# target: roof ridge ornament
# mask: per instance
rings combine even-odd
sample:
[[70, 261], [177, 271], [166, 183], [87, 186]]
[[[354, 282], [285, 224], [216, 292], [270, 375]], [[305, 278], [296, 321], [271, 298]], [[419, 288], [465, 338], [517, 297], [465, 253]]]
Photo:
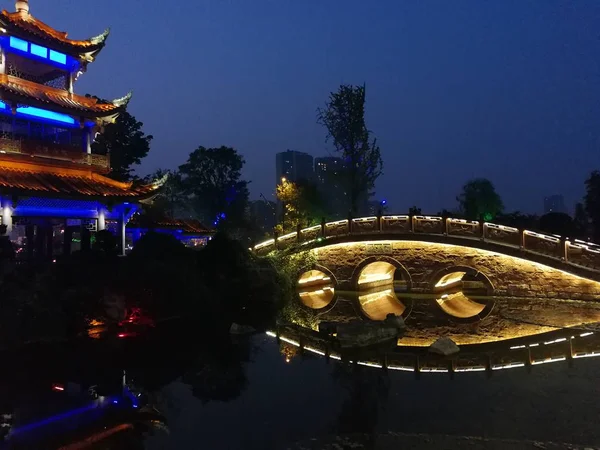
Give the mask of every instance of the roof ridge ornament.
[[118, 107], [126, 106], [128, 104], [132, 97], [133, 93], [133, 91], [131, 91], [123, 97], [111, 101], [112, 104]]
[[17, 0], [15, 4], [16, 8], [16, 11], [20, 13], [24, 13], [29, 14], [29, 5], [28, 0]]
[[169, 171], [161, 177], [157, 179], [152, 180], [151, 184], [150, 185], [152, 190], [155, 190], [161, 188], [168, 180], [170, 176], [170, 175]]
[[110, 28], [107, 28], [104, 32], [97, 36], [95, 36], [89, 39], [89, 42], [95, 45], [104, 43], [105, 39], [106, 40], [110, 33]]

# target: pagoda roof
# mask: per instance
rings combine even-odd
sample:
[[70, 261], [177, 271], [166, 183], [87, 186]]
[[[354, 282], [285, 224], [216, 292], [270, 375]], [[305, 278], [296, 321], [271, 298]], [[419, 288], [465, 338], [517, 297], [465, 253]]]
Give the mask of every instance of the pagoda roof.
[[[49, 105], [56, 106], [62, 111], [68, 114], [72, 114], [81, 115], [89, 117], [106, 117], [111, 123], [126, 106], [131, 98], [131, 94], [111, 102], [103, 102], [94, 97], [88, 97], [79, 95], [63, 90], [39, 84], [6, 74], [0, 74], [0, 96], [5, 100], [22, 100], [26, 102], [31, 102], [39, 104], [43, 107]], [[5, 98], [5, 93], [16, 98]]]
[[65, 50], [67, 53], [80, 56], [85, 62], [92, 62], [103, 47], [109, 34], [109, 30], [95, 37], [84, 40], [77, 40], [69, 39], [67, 33], [58, 31], [41, 21], [37, 19], [29, 13], [24, 11], [16, 12], [10, 12], [3, 10], [0, 14], [0, 23], [6, 29], [8, 33], [27, 37], [29, 39], [43, 42], [53, 47]]
[[107, 200], [111, 198], [118, 199], [144, 200], [156, 196], [160, 187], [160, 183], [136, 186], [130, 182], [119, 182], [89, 170], [69, 168], [40, 163], [28, 163], [1, 158], [0, 163], [0, 191], [18, 195], [43, 196], [52, 196], [62, 198], [72, 198], [72, 197]]
[[135, 217], [129, 222], [127, 226], [133, 228], [149, 228], [164, 229], [181, 230], [182, 233], [192, 235], [207, 235], [214, 234], [215, 231], [204, 226], [200, 221], [193, 219], [174, 219], [166, 217], [158, 219], [152, 219], [143, 215], [139, 217]]

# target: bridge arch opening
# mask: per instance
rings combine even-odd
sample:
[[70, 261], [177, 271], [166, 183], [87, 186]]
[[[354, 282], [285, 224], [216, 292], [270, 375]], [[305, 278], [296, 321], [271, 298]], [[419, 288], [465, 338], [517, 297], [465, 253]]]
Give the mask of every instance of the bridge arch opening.
[[358, 291], [369, 290], [382, 287], [391, 288], [395, 291], [400, 292], [405, 292], [410, 290], [411, 280], [408, 271], [397, 261], [391, 258], [385, 257], [380, 257], [376, 258], [369, 258], [361, 262], [356, 268], [353, 275], [355, 281], [355, 285]]
[[485, 298], [493, 293], [493, 286], [487, 277], [479, 271], [469, 267], [450, 267], [437, 274], [434, 278], [433, 291], [439, 295], [436, 301], [442, 311], [454, 319], [461, 321], [477, 321], [483, 319], [490, 313], [494, 305], [494, 301]]
[[331, 304], [335, 296], [335, 280], [332, 274], [325, 273], [323, 270], [315, 269], [303, 272], [300, 276], [297, 283], [297, 292], [301, 303], [309, 308], [316, 310], [322, 309]]

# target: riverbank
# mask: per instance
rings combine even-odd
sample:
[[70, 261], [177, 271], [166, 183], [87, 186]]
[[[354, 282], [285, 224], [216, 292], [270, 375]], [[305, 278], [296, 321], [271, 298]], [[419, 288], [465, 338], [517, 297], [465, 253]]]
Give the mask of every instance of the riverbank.
[[342, 450], [349, 449], [358, 450], [362, 449], [369, 450], [437, 450], [441, 449], [492, 450], [598, 450], [598, 447], [539, 441], [499, 439], [469, 436], [393, 433], [388, 433], [374, 436], [364, 435], [336, 436], [320, 439], [312, 439], [289, 446], [285, 450]]

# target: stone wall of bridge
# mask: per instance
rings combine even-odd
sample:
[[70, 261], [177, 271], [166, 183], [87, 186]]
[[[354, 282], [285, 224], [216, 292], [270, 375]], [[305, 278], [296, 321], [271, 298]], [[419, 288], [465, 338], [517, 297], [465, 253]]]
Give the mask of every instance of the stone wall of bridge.
[[539, 297], [584, 300], [600, 300], [600, 283], [531, 261], [482, 249], [440, 243], [403, 240], [405, 241], [370, 241], [334, 244], [310, 250], [315, 256], [318, 266], [326, 268], [334, 275], [339, 290], [355, 290], [361, 270], [369, 264], [376, 261], [386, 261], [398, 266], [408, 279], [411, 293], [431, 293], [443, 274], [453, 270], [468, 268], [481, 273], [488, 279], [493, 288], [493, 294], [497, 296], [524, 297]]

